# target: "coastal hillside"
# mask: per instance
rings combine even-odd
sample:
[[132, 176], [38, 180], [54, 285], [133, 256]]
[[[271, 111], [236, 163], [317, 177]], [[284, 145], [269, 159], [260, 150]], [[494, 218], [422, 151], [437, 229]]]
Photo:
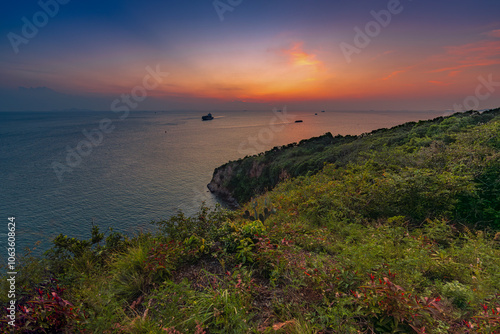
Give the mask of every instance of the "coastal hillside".
[[428, 121], [410, 122], [388, 129], [384, 128], [357, 136], [344, 136], [338, 135], [334, 137], [329, 133], [322, 136], [275, 148], [255, 156], [248, 156], [239, 160], [229, 162], [215, 169], [212, 179], [208, 186], [211, 191], [232, 206], [236, 207], [241, 203], [247, 202], [256, 194], [261, 194], [273, 188], [280, 182], [288, 178], [314, 174], [323, 168], [326, 163], [340, 167], [348, 164], [367, 160], [367, 153], [383, 151], [392, 148], [402, 148], [407, 151], [425, 147], [437, 142], [448, 144], [452, 139], [453, 134], [475, 125], [487, 122], [500, 113], [498, 109], [480, 113], [472, 111], [464, 113], [458, 113], [448, 117], [440, 117]]
[[[500, 109], [481, 112], [470, 112], [376, 131], [358, 137], [335, 137], [327, 135], [230, 163], [215, 170], [213, 182], [241, 203], [241, 208], [235, 210], [201, 207], [197, 214], [187, 217], [181, 212], [168, 220], [155, 222], [156, 232], [129, 236], [93, 227], [91, 239], [81, 240], [62, 235], [54, 239], [52, 248], [42, 257], [33, 257], [28, 253], [19, 258], [16, 283], [15, 328], [8, 324], [9, 309], [2, 308], [0, 327], [3, 332], [28, 333], [323, 333], [500, 333]], [[3, 277], [0, 281], [0, 299], [7, 306], [10, 283]]]

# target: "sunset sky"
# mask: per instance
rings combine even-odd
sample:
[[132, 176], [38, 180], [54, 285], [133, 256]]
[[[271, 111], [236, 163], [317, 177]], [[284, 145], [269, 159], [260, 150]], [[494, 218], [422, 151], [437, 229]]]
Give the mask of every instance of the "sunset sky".
[[[37, 1], [7, 2], [0, 14], [2, 41], [0, 45], [0, 111], [82, 109], [109, 110], [114, 100], [142, 85], [148, 73], [146, 67], [168, 73], [154, 89], [147, 90], [147, 97], [138, 103], [137, 110], [265, 110], [275, 106], [287, 105], [291, 110], [444, 110], [470, 106], [485, 109], [500, 106], [500, 2], [496, 0], [462, 1], [394, 0], [309, 0], [194, 0], [128, 1], [60, 0], [56, 9], [53, 0], [43, 0], [52, 15], [38, 13], [43, 10]], [[24, 25], [35, 21], [40, 24], [36, 35]]]

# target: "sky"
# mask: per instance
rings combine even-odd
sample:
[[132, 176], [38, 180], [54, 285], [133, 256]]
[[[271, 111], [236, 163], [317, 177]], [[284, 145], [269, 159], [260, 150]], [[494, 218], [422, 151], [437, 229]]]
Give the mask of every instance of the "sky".
[[33, 1], [8, 1], [0, 13], [0, 111], [111, 110], [125, 106], [140, 110], [268, 110], [273, 107], [286, 105], [291, 110], [468, 110], [500, 107], [500, 2], [496, 0], [461, 1], [457, 0], [250, 0], [145, 0], [141, 1], [47, 0]]

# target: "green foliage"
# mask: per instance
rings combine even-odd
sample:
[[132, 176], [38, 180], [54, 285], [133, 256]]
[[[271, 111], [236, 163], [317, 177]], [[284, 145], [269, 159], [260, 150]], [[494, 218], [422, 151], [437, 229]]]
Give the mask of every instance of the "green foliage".
[[459, 203], [457, 207], [458, 214], [461, 219], [465, 221], [474, 221], [483, 226], [490, 226], [496, 229], [500, 229], [500, 159], [490, 162], [489, 166], [479, 175], [473, 180], [477, 185], [476, 191], [472, 194], [465, 194], [459, 198]]
[[181, 243], [173, 240], [165, 244], [163, 243], [154, 243], [146, 258], [142, 259], [146, 265], [146, 270], [153, 272], [159, 272], [166, 276], [170, 275], [172, 271], [176, 268], [181, 259], [183, 259], [186, 255], [186, 247]]
[[256, 201], [251, 201], [253, 209], [253, 216], [252, 213], [251, 215], [249, 210], [245, 210], [245, 211], [242, 217], [251, 221], [259, 220], [263, 223], [264, 223], [266, 219], [270, 217], [270, 215], [276, 213], [276, 209], [275, 209], [270, 202], [268, 205], [268, 199], [266, 198], [264, 202], [264, 208], [262, 213], [258, 213], [258, 202]]
[[205, 273], [205, 278], [210, 284], [201, 291], [194, 290], [186, 279], [178, 283], [168, 282], [163, 283], [150, 297], [153, 307], [151, 317], [162, 321], [162, 327], [173, 329], [184, 332], [194, 332], [198, 328], [206, 328], [211, 333], [243, 333], [248, 331], [250, 320], [253, 316], [249, 302], [254, 284], [251, 277], [252, 273], [243, 268], [239, 267], [233, 273], [221, 277]]
[[426, 333], [425, 329], [439, 327], [438, 323], [444, 318], [442, 308], [440, 304], [440, 298], [420, 297], [407, 292], [401, 287], [393, 283], [386, 277], [376, 280], [374, 276], [370, 275], [371, 281], [368, 285], [361, 287], [361, 293], [357, 292], [352, 293], [358, 300], [359, 305], [358, 309], [363, 314], [367, 321], [366, 325], [370, 331], [385, 333], [407, 333], [413, 330], [418, 333]]
[[[249, 201], [253, 196], [274, 188], [278, 183], [288, 178], [314, 174], [320, 171], [325, 164], [333, 163], [338, 167], [344, 167], [349, 164], [356, 163], [362, 163], [387, 150], [394, 152], [401, 150], [406, 153], [417, 153], [423, 149], [433, 150], [440, 145], [449, 146], [457, 141], [457, 135], [491, 121], [500, 114], [500, 108], [482, 113], [472, 112], [458, 113], [448, 117], [439, 117], [433, 120], [407, 123], [388, 129], [381, 129], [357, 136], [339, 136], [333, 137], [330, 133], [298, 143], [275, 148], [265, 153], [231, 162], [216, 169], [215, 173], [229, 168], [231, 173], [225, 177], [223, 186], [241, 203]], [[498, 136], [493, 135], [485, 142], [489, 147], [498, 149]], [[405, 163], [410, 166], [416, 160], [410, 160]], [[383, 154], [378, 160], [383, 160], [388, 157]]]
[[[129, 242], [127, 238], [122, 234], [109, 229], [109, 234], [105, 239], [105, 234], [100, 232], [98, 226], [92, 225], [90, 240], [82, 240], [70, 237], [60, 234], [53, 241], [53, 247], [46, 252], [47, 259], [50, 259], [50, 270], [54, 272], [59, 272], [63, 271], [68, 267], [68, 263], [72, 263], [72, 269], [80, 273], [85, 273], [90, 274], [99, 270], [108, 256], [115, 252], [123, 250], [127, 247]], [[104, 239], [104, 245], [101, 244]], [[71, 276], [73, 273], [69, 273]]]
[[468, 307], [473, 300], [473, 291], [469, 287], [462, 284], [457, 281], [452, 281], [454, 282], [449, 282], [443, 285], [441, 289], [441, 295], [451, 300], [454, 305], [459, 308], [464, 309]]
[[135, 246], [131, 247], [125, 252], [116, 255], [108, 269], [111, 275], [111, 293], [118, 298], [122, 298], [128, 301], [133, 301], [148, 291], [149, 286], [153, 280], [153, 273], [143, 264], [147, 262], [148, 256], [149, 245], [141, 243]]
[[185, 240], [193, 236], [193, 235], [206, 240], [211, 239], [216, 236], [223, 223], [234, 218], [234, 213], [223, 209], [218, 204], [213, 211], [211, 210], [203, 204], [197, 214], [192, 217], [186, 217], [183, 212], [180, 212], [176, 215], [165, 221], [152, 222], [152, 224], [156, 225], [163, 236], [168, 240], [175, 240], [183, 242]]

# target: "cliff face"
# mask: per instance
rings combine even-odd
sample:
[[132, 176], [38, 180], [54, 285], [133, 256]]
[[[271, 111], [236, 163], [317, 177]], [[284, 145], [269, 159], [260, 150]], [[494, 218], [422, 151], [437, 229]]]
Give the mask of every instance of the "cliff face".
[[234, 198], [232, 193], [226, 185], [233, 175], [233, 169], [230, 163], [215, 169], [211, 182], [207, 186], [209, 190], [219, 198], [227, 203], [230, 207], [235, 208], [239, 207], [238, 201]]
[[208, 189], [220, 199], [227, 203], [231, 208], [239, 208], [239, 204], [247, 201], [255, 194], [260, 194], [264, 188], [267, 190], [275, 186], [276, 183], [283, 180], [288, 177], [288, 173], [283, 170], [280, 173], [277, 182], [271, 182], [263, 188], [259, 186], [262, 177], [264, 173], [268, 174], [270, 163], [260, 160], [258, 156], [246, 158], [238, 161], [230, 162], [222, 166], [215, 169], [211, 182], [207, 185]]
[[[239, 203], [243, 203], [249, 200], [254, 196], [262, 193], [273, 188], [279, 182], [291, 176], [305, 175], [309, 170], [319, 171], [318, 166], [310, 166], [302, 163], [309, 157], [323, 150], [324, 146], [331, 144], [333, 138], [331, 134], [326, 134], [322, 136], [303, 141], [299, 144], [295, 143], [286, 146], [276, 147], [271, 150], [261, 154], [230, 162], [215, 169], [211, 182], [207, 186], [209, 190], [222, 200], [226, 202], [232, 207], [239, 208]], [[298, 166], [302, 168], [301, 172], [297, 170]]]

